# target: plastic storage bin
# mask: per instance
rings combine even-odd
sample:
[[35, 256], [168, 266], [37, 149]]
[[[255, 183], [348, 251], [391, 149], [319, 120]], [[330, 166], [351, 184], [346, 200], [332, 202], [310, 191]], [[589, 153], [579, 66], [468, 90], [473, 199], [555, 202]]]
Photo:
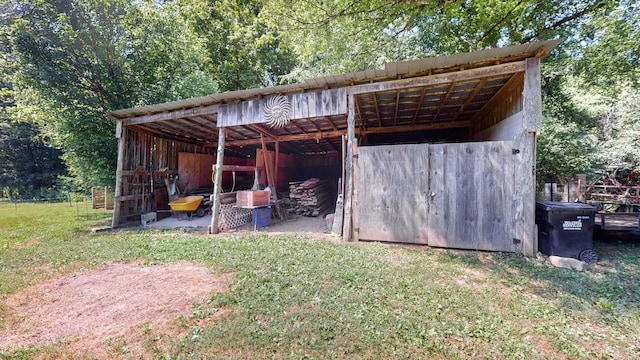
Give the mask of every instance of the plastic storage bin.
[[257, 208], [252, 209], [252, 222], [255, 227], [265, 227], [271, 225], [271, 219], [272, 211], [271, 207], [263, 207]]
[[538, 241], [539, 249], [543, 254], [575, 258], [590, 263], [598, 261], [598, 255], [591, 249], [596, 208], [587, 204], [578, 203], [548, 202], [542, 201], [536, 203], [536, 222], [538, 226]]

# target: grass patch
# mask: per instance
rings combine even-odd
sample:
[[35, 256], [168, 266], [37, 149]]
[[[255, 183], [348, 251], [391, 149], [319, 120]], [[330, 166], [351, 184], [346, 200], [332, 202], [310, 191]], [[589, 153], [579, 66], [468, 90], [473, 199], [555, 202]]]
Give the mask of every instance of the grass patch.
[[[636, 242], [595, 243], [602, 262], [584, 273], [553, 268], [542, 262], [512, 254], [443, 250], [372, 243], [337, 243], [293, 235], [269, 236], [259, 234], [211, 236], [176, 231], [124, 230], [113, 233], [92, 234], [88, 229], [108, 222], [110, 213], [100, 211], [83, 211], [82, 205], [72, 207], [67, 204], [18, 204], [18, 210], [0, 208], [0, 300], [28, 285], [69, 271], [116, 261], [139, 259], [148, 264], [186, 261], [204, 263], [215, 272], [236, 274], [227, 292], [214, 294], [206, 304], [194, 304], [192, 319], [182, 319], [181, 323], [189, 329], [188, 336], [173, 339], [173, 345], [167, 353], [153, 353], [157, 358], [334, 358], [338, 359], [401, 358], [585, 358], [631, 359], [640, 357], [640, 283], [639, 272], [640, 244]], [[0, 352], [0, 358], [46, 358], [57, 352], [51, 346], [24, 350], [11, 354]], [[222, 307], [226, 310], [213, 321], [201, 323], [196, 320], [209, 317]], [[114, 341], [113, 356], [136, 357], [126, 353]], [[7, 320], [1, 316], [0, 327]]]

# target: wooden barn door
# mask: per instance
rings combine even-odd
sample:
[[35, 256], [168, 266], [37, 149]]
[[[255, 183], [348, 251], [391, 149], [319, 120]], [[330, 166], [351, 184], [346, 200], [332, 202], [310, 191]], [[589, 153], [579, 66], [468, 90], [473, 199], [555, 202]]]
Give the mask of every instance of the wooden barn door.
[[427, 244], [427, 217], [429, 154], [429, 147], [427, 143], [417, 145], [403, 145], [362, 147], [358, 147], [358, 173], [357, 177], [358, 187], [357, 196], [359, 239], [409, 243], [418, 243]]
[[498, 142], [487, 142], [431, 145], [429, 150], [431, 170], [429, 187], [430, 191], [428, 243], [430, 246], [495, 251], [517, 251], [513, 242], [513, 213], [512, 209], [515, 191], [514, 173], [515, 163], [512, 152], [513, 144], [510, 140]]
[[365, 147], [358, 148], [358, 193], [357, 191], [359, 239], [409, 243], [419, 243], [439, 247], [496, 251], [515, 251], [512, 238], [512, 209], [514, 190], [514, 162], [512, 152], [512, 141], [430, 145], [426, 144]]

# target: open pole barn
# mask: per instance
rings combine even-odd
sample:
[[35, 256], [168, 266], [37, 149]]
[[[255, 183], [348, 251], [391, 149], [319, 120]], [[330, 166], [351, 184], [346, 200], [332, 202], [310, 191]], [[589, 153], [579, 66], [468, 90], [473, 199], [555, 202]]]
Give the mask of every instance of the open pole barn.
[[[270, 185], [274, 194], [287, 191], [289, 182], [315, 177], [328, 180], [343, 202], [337, 208], [335, 221], [344, 240], [364, 240], [422, 244], [437, 247], [513, 252], [534, 255], [537, 251], [535, 216], [535, 152], [536, 134], [541, 128], [540, 62], [560, 41], [547, 41], [388, 64], [382, 69], [311, 79], [295, 84], [228, 92], [166, 103], [108, 112], [116, 120], [119, 143], [113, 227], [135, 220], [146, 212], [166, 208], [169, 178], [179, 187], [210, 189], [213, 210], [210, 231], [217, 233], [221, 200], [229, 190], [238, 190], [240, 183]], [[241, 171], [258, 167], [258, 180], [250, 171], [240, 175], [225, 170], [234, 169]]]

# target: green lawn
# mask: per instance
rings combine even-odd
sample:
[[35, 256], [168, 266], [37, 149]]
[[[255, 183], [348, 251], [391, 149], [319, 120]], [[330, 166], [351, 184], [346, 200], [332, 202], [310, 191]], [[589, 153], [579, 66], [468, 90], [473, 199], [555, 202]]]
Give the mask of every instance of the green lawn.
[[[228, 310], [204, 326], [191, 323], [188, 336], [174, 339], [169, 353], [157, 354], [159, 358], [202, 358], [371, 359], [461, 358], [590, 359], [594, 358], [627, 359], [640, 358], [640, 242], [628, 241], [595, 242], [594, 249], [600, 254], [601, 262], [584, 273], [554, 268], [538, 260], [510, 254], [444, 250], [373, 243], [340, 243], [294, 235], [278, 236], [232, 234], [215, 237], [193, 233], [131, 229], [110, 233], [91, 234], [89, 228], [109, 224], [109, 212], [89, 209], [87, 204], [0, 204], [0, 328], [6, 320], [6, 297], [24, 287], [73, 270], [121, 260], [141, 259], [143, 263], [197, 262], [205, 264], [215, 273], [236, 273], [227, 292], [212, 295], [210, 302], [194, 306], [193, 317], [208, 316], [211, 312], [223, 307]], [[0, 358], [56, 358], [56, 349], [49, 346], [22, 350], [13, 354], [0, 350]], [[125, 357], [114, 349], [114, 357]]]

